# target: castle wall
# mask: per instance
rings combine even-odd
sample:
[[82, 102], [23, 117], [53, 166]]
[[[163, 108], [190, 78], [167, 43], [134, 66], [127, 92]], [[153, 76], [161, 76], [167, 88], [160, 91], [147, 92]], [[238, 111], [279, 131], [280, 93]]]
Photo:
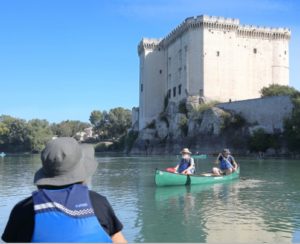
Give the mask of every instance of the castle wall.
[[[178, 102], [187, 97], [186, 96], [185, 89], [187, 89], [187, 65], [189, 56], [187, 53], [187, 49], [189, 45], [190, 35], [188, 32], [171, 45], [168, 47], [166, 52], [167, 56], [166, 58], [167, 62], [166, 91], [171, 90], [171, 95], [169, 100], [173, 102]], [[179, 87], [181, 84], [181, 92], [179, 95]], [[176, 89], [175, 96], [174, 95], [174, 88]]]
[[[289, 85], [289, 41], [292, 33], [289, 29], [248, 26], [239, 25], [239, 20], [219, 17], [202, 15], [200, 16], [188, 18], [163, 39], [143, 39], [138, 46], [138, 52], [140, 57], [140, 97], [139, 128], [142, 129], [162, 112], [164, 105], [164, 99], [167, 94], [170, 101], [177, 103], [189, 95], [199, 95], [223, 102], [251, 99], [260, 97], [259, 91], [263, 88], [275, 83], [282, 85]], [[179, 85], [182, 89], [179, 95]], [[141, 90], [143, 84], [143, 92]]]
[[[165, 91], [164, 80], [164, 74], [166, 71], [165, 64], [166, 66], [164, 51], [162, 48], [155, 46], [151, 46], [143, 51], [140, 55], [140, 98], [139, 128], [142, 129], [155, 118], [163, 110], [164, 102]], [[156, 39], [152, 41], [159, 43]], [[142, 84], [144, 88], [141, 88]]]
[[272, 44], [270, 40], [263, 40], [251, 38], [239, 37], [237, 38], [236, 53], [236, 71], [237, 75], [236, 90], [236, 99], [241, 100], [254, 98], [258, 98], [260, 96], [259, 91], [262, 87], [267, 86], [272, 83], [272, 65], [273, 53]]
[[[225, 110], [233, 111], [236, 113], [242, 113], [247, 122], [255, 124], [271, 126], [275, 129], [279, 129], [283, 132], [283, 122], [285, 116], [291, 116], [293, 108], [293, 104], [291, 99], [289, 95], [281, 95], [283, 96], [278, 96], [263, 98], [232, 102], [217, 104], [214, 106]], [[272, 113], [269, 112], [272, 111]]]
[[236, 36], [234, 31], [227, 31], [212, 29], [204, 28], [204, 53], [203, 57], [204, 61], [204, 95], [218, 101], [226, 102], [235, 98], [235, 87], [238, 82], [236, 79], [236, 58], [235, 54]]
[[288, 43], [287, 41], [279, 40], [273, 40], [272, 45], [273, 43], [273, 58], [272, 73], [272, 77], [273, 83], [279, 84], [282, 85], [289, 85], [288, 80], [289, 82], [289, 58], [288, 51], [289, 51], [288, 47]]
[[139, 107], [133, 107], [132, 110], [132, 126], [134, 126], [134, 125], [139, 119]]
[[189, 95], [199, 95], [200, 89], [203, 89], [204, 85], [204, 77], [203, 56], [204, 51], [203, 44], [204, 46], [203, 33], [203, 28], [198, 28], [192, 29], [188, 32], [190, 33], [189, 44], [187, 51], [189, 56], [189, 62], [187, 66], [187, 71], [189, 75], [188, 78], [188, 87], [187, 92], [188, 90]]

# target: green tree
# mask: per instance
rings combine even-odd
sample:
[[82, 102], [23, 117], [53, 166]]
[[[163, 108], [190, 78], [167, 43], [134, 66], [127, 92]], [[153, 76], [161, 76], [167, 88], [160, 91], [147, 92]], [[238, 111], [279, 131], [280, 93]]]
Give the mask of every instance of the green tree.
[[8, 135], [9, 131], [9, 129], [6, 125], [5, 123], [1, 122], [0, 123], [0, 144], [3, 144], [5, 140], [5, 139]]
[[123, 134], [131, 127], [132, 119], [132, 114], [131, 110], [125, 109], [121, 107], [110, 109], [108, 119], [109, 119], [108, 128], [109, 134], [113, 137], [118, 137], [122, 134]]
[[69, 124], [64, 121], [63, 121], [58, 125], [57, 134], [60, 137], [71, 137], [72, 135], [72, 130]]
[[105, 136], [106, 135], [108, 134], [107, 129], [108, 126], [107, 126], [109, 118], [108, 118], [109, 116], [106, 110], [105, 110], [102, 112], [98, 110], [94, 110], [91, 114], [89, 119], [90, 121], [93, 126], [93, 130], [94, 134], [98, 135], [99, 140], [103, 140]]
[[266, 87], [262, 88], [260, 92], [262, 97], [274, 96], [283, 95], [290, 95], [294, 106], [293, 111], [291, 117], [289, 117], [285, 118], [284, 123], [284, 134], [286, 135], [288, 148], [290, 151], [299, 153], [300, 151], [300, 146], [299, 148], [300, 142], [300, 92], [294, 88], [292, 87], [286, 86], [282, 86], [277, 84], [273, 84], [268, 87]]
[[25, 141], [26, 149], [31, 151], [34, 152], [39, 152], [43, 150], [52, 137], [52, 131], [47, 120], [44, 120], [35, 119], [28, 121], [28, 122], [25, 129]]
[[280, 148], [280, 145], [278, 141], [275, 136], [271, 134], [268, 134], [261, 128], [258, 129], [253, 131], [252, 134], [254, 134], [249, 136], [249, 142], [248, 140], [250, 151], [253, 152], [253, 151], [256, 152], [261, 151], [265, 152], [268, 148], [272, 148], [271, 147], [276, 149]]
[[270, 87], [263, 87], [260, 91], [261, 96], [262, 98], [266, 97], [284, 95], [291, 95], [292, 99], [293, 98], [299, 97], [300, 92], [295, 89], [295, 88], [287, 86], [276, 84], [272, 84], [268, 86]]

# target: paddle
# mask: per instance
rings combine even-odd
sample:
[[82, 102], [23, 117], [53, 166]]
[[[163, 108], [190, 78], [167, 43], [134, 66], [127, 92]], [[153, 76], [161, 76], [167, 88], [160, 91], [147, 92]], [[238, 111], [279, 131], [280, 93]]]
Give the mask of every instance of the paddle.
[[[234, 168], [230, 162], [223, 156], [223, 154], [220, 155], [222, 156], [225, 161], [226, 159], [227, 164], [228, 162], [229, 164], [232, 168]], [[246, 180], [247, 179], [243, 178], [236, 170], [236, 172], [242, 180]]]

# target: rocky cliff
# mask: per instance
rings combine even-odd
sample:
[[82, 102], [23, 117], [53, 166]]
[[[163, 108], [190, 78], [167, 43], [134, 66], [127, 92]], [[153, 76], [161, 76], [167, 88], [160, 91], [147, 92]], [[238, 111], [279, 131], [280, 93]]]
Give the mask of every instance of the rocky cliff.
[[[144, 128], [140, 128], [139, 135], [134, 143], [130, 154], [158, 155], [167, 154], [178, 154], [184, 147], [188, 147], [193, 153], [200, 152], [198, 153], [209, 154], [219, 153], [222, 148], [229, 148], [236, 154], [244, 154], [249, 153], [248, 140], [250, 134], [256, 129], [261, 128], [268, 133], [282, 133], [282, 123], [285, 116], [289, 116], [293, 108], [293, 104], [288, 96], [275, 97], [264, 99], [253, 99], [248, 101], [239, 101], [229, 104], [216, 104], [208, 98], [196, 96], [190, 96], [179, 104], [170, 102], [163, 112], [153, 120], [153, 122]], [[281, 104], [282, 109], [267, 109], [275, 104]], [[285, 151], [284, 147], [277, 150], [277, 154]], [[262, 108], [265, 111], [264, 116], [260, 116]], [[237, 112], [233, 109], [238, 107]], [[136, 126], [132, 130], [137, 130]], [[255, 120], [251, 119], [254, 115]], [[268, 150], [273, 153], [272, 149]], [[244, 110], [240, 109], [244, 106]], [[249, 114], [253, 115], [251, 118]]]

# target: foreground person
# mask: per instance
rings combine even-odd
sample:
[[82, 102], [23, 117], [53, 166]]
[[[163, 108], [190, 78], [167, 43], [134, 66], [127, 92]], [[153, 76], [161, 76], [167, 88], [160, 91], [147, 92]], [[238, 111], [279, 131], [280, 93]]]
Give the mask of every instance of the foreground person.
[[14, 207], [11, 213], [5, 230], [2, 236], [2, 240], [6, 242], [100, 242], [104, 243], [115, 242], [126, 242], [121, 232], [123, 226], [116, 216], [110, 204], [105, 197], [95, 192], [88, 190], [87, 181], [97, 168], [98, 163], [94, 161], [94, 148], [89, 145], [79, 145], [74, 138], [59, 138], [50, 142], [42, 152], [41, 157], [43, 167], [37, 171], [34, 178], [34, 182], [38, 188], [31, 196], [20, 202]]
[[179, 173], [186, 174], [194, 174], [195, 172], [195, 168], [194, 159], [190, 157], [191, 152], [186, 148], [181, 151], [180, 154], [182, 154], [182, 158], [178, 163], [176, 167], [174, 168], [176, 172], [178, 170]]
[[[219, 168], [214, 167], [212, 170], [214, 174], [218, 175], [225, 174], [227, 175], [232, 173], [233, 171], [237, 169], [237, 163], [236, 163], [234, 158], [230, 155], [230, 151], [228, 149], [224, 149], [223, 151], [224, 152], [219, 154], [215, 162], [215, 164], [221, 163]], [[230, 163], [230, 164], [228, 163], [229, 161]]]

